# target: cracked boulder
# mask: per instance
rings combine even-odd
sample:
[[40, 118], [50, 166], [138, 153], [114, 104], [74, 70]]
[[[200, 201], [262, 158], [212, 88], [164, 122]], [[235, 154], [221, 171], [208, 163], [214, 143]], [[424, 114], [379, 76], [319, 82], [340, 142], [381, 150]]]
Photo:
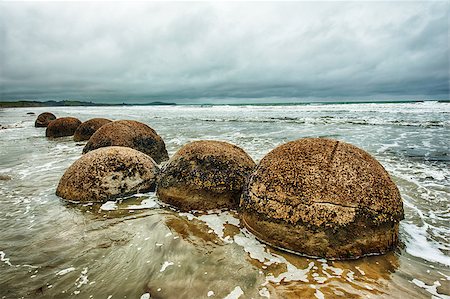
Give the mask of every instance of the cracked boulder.
[[47, 127], [50, 122], [56, 119], [56, 116], [53, 114], [49, 112], [43, 112], [45, 113], [41, 113], [37, 118], [35, 122], [35, 127]]
[[169, 159], [165, 144], [162, 138], [151, 128], [145, 124], [137, 121], [129, 120], [119, 120], [104, 125], [93, 134], [83, 149], [83, 154], [102, 147], [115, 146], [120, 146], [132, 148], [142, 152], [153, 158], [156, 163], [160, 163]]
[[55, 193], [66, 200], [74, 202], [104, 202], [119, 197], [143, 192], [154, 191], [156, 176], [158, 169], [152, 158], [134, 149], [123, 147], [112, 146], [95, 150], [88, 153], [73, 163], [66, 171], [62, 177]]
[[187, 144], [178, 151], [163, 168], [157, 183], [157, 195], [162, 201], [170, 204], [184, 211], [195, 210], [206, 210], [222, 208], [236, 208], [239, 204], [239, 199], [247, 178], [256, 165], [249, 155], [243, 150], [236, 146], [225, 142], [215, 141], [196, 141]]
[[82, 123], [77, 129], [74, 134], [74, 141], [79, 142], [77, 141], [82, 141], [89, 140], [90, 137], [101, 127], [106, 124], [111, 122], [111, 120], [103, 118], [94, 118], [89, 120]]
[[54, 120], [49, 123], [46, 129], [46, 137], [53, 137], [51, 138], [59, 137], [72, 136], [81, 123], [82, 122], [78, 119], [73, 117], [61, 117], [63, 118], [58, 118]]
[[350, 144], [330, 139], [314, 138], [305, 138], [278, 146], [264, 157], [251, 175], [241, 198], [241, 217], [247, 228], [261, 240], [276, 247], [307, 256], [340, 259], [349, 259], [374, 254], [382, 254], [395, 247], [398, 241], [399, 221], [403, 219], [403, 205], [398, 189], [382, 165], [366, 152]]

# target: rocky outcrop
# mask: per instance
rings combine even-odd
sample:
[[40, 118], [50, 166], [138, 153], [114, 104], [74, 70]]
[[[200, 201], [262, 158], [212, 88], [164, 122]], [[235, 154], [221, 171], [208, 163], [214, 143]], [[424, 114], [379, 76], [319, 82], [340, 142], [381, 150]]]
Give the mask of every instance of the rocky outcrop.
[[35, 127], [47, 127], [50, 122], [56, 119], [56, 116], [53, 114], [49, 112], [43, 112], [45, 113], [41, 113], [37, 118], [35, 122]]
[[106, 124], [111, 122], [111, 120], [103, 118], [94, 118], [82, 123], [77, 129], [74, 134], [74, 141], [78, 142], [81, 141], [89, 140], [92, 135], [101, 127]]
[[112, 146], [95, 150], [84, 155], [70, 166], [61, 178], [56, 191], [57, 195], [69, 201], [78, 202], [103, 202], [121, 196], [154, 190], [156, 177], [158, 169], [154, 161], [148, 156], [134, 149], [123, 147]]
[[140, 122], [129, 120], [120, 120], [118, 121], [114, 121], [101, 127], [93, 134], [84, 148], [82, 153], [85, 153], [98, 148], [110, 146], [121, 146], [133, 148], [146, 154], [153, 158], [158, 164], [169, 159], [168, 154], [163, 139], [150, 127]]
[[81, 123], [81, 121], [76, 118], [72, 117], [64, 117], [62, 118], [57, 118], [57, 119], [50, 122], [47, 127], [46, 132], [46, 137], [52, 137], [54, 138], [59, 137], [72, 136]]
[[364, 151], [352, 145], [335, 140], [316, 138], [305, 138], [279, 146], [264, 157], [250, 177], [249, 182], [241, 198], [241, 217], [246, 226], [261, 240], [275, 246], [309, 256], [345, 259], [386, 252], [397, 244], [399, 222], [403, 217], [403, 205], [398, 189], [381, 164]]
[[256, 166], [253, 160], [240, 148], [236, 146], [225, 142], [215, 141], [195, 141], [184, 146], [173, 156], [163, 169], [157, 183], [157, 195], [163, 201], [177, 207], [181, 210], [205, 210], [221, 208], [236, 208], [247, 177]]

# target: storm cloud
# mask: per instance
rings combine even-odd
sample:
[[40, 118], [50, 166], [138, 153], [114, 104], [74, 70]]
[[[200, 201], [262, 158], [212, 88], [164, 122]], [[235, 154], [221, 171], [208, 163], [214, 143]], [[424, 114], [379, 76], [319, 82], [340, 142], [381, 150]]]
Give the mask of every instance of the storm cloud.
[[81, 2], [1, 2], [0, 7], [0, 79], [2, 100], [28, 99], [33, 100], [64, 99], [90, 100], [101, 102], [144, 102], [156, 100], [186, 102], [214, 99], [221, 101], [228, 99], [287, 99], [291, 101], [309, 99], [449, 99], [449, 2], [342, 2], [246, 3], [230, 2], [226, 3], [108, 2], [93, 3]]

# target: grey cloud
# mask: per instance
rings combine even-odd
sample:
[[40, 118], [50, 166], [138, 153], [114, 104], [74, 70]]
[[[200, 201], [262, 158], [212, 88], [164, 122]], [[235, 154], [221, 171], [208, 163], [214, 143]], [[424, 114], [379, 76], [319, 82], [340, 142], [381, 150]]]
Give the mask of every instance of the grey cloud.
[[370, 2], [356, 3], [352, 2], [240, 3], [172, 3], [150, 2], [72, 3], [1, 2], [0, 7], [1, 68], [0, 79], [2, 100], [27, 99], [63, 99], [70, 98], [108, 102], [125, 100], [133, 102], [154, 100], [191, 101], [200, 98], [287, 98], [291, 99], [318, 98], [328, 99], [345, 98], [420, 98], [449, 99], [449, 39], [448, 24], [449, 10], [447, 2]]

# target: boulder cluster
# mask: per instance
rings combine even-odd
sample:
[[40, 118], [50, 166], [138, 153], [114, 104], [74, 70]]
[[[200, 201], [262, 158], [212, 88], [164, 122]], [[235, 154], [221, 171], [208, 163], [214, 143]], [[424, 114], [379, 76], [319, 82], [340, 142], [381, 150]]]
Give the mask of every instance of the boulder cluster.
[[[101, 118], [92, 119], [83, 123], [70, 117], [52, 119], [48, 122], [46, 136], [55, 137], [75, 135], [73, 140], [80, 141], [87, 140], [82, 157], [66, 170], [59, 183], [56, 194], [66, 200], [76, 202], [100, 202], [140, 192], [156, 191], [158, 198], [167, 205], [182, 211], [202, 211], [216, 209], [237, 209], [244, 226], [261, 241], [280, 249], [311, 257], [323, 257], [333, 259], [352, 259], [375, 254], [381, 254], [393, 249], [398, 243], [399, 222], [404, 218], [402, 199], [397, 187], [381, 164], [364, 150], [344, 142], [325, 138], [305, 138], [283, 144], [272, 150], [257, 165], [243, 149], [226, 142], [209, 140], [195, 141], [182, 146], [170, 159], [163, 140], [152, 128], [140, 122], [129, 120], [112, 121]], [[37, 122], [44, 123], [47, 116], [39, 115]]]

